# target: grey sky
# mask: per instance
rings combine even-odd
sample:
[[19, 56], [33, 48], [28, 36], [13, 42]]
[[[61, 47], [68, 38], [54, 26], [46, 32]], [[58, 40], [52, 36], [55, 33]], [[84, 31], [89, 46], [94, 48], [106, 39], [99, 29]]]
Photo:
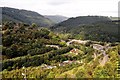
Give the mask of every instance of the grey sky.
[[4, 0], [0, 1], [0, 6], [2, 7], [6, 6], [4, 7], [10, 7], [29, 10], [35, 11], [43, 15], [61, 15], [69, 17], [82, 16], [91, 15], [95, 15], [112, 16], [118, 16], [118, 1], [120, 0]]

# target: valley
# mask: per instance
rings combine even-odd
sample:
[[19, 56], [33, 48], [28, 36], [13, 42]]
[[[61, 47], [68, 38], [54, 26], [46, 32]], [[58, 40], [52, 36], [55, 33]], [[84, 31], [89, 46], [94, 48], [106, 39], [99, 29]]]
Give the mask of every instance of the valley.
[[[3, 7], [3, 16], [2, 20], [3, 20], [1, 28], [0, 33], [2, 36], [2, 43], [0, 47], [2, 53], [0, 56], [0, 65], [2, 66], [2, 70], [0, 71], [0, 75], [1, 73], [3, 79], [12, 78], [18, 79], [21, 78], [27, 79], [31, 78], [42, 79], [42, 80], [47, 79], [51, 79], [55, 78], [56, 79], [61, 78], [66, 79], [73, 78], [77, 79], [82, 78], [114, 78], [112, 79], [117, 78], [116, 79], [120, 78], [120, 46], [118, 30], [118, 25], [119, 21], [114, 21], [108, 17], [102, 16], [80, 16], [72, 18], [70, 18], [64, 17], [63, 21], [63, 16], [59, 17], [60, 23], [59, 21], [54, 22], [50, 19], [49, 19], [44, 16], [32, 11], [22, 10], [10, 8]], [[57, 16], [53, 17], [56, 19]]]

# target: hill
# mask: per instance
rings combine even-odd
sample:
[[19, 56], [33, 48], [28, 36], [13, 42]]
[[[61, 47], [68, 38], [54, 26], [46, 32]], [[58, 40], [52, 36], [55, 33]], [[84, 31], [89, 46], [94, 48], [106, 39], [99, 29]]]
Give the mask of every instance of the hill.
[[[120, 44], [118, 43], [97, 42], [98, 41], [82, 40], [71, 39], [65, 34], [55, 33], [45, 28], [41, 28], [33, 26], [27, 26], [23, 24], [19, 23], [20, 24], [10, 22], [6, 22], [3, 26], [1, 31], [2, 37], [2, 46], [0, 46], [2, 50], [2, 55], [0, 55], [0, 65], [2, 65], [2, 71], [1, 69], [0, 75], [2, 75], [2, 79], [11, 78], [18, 78], [16, 79], [23, 78], [39, 78], [45, 80], [51, 78], [79, 78], [120, 78], [120, 75], [117, 75], [118, 71], [120, 67], [117, 66], [118, 62], [118, 53], [120, 48]], [[2, 56], [2, 61], [1, 59]]]
[[51, 20], [56, 23], [59, 23], [68, 19], [67, 17], [59, 15], [44, 15], [45, 17], [50, 19]]
[[69, 19], [62, 22], [58, 24], [57, 24], [56, 28], [58, 26], [64, 26], [69, 27], [78, 26], [85, 25], [89, 24], [87, 25], [99, 22], [111, 21], [109, 18], [101, 16], [81, 16], [79, 17], [74, 17], [76, 18], [72, 17], [74, 18], [69, 18]]
[[40, 26], [44, 27], [48, 27], [54, 24], [50, 19], [46, 18], [38, 13], [33, 11], [24, 10], [12, 8], [7, 7], [0, 7], [0, 10], [2, 8], [2, 21], [4, 22], [8, 21], [19, 22], [23, 22], [29, 24], [35, 23]]
[[110, 17], [110, 19], [114, 21], [115, 20], [119, 20], [118, 17]]
[[104, 41], [118, 41], [118, 26], [117, 22], [112, 21], [112, 20], [107, 17], [101, 16], [79, 16], [81, 17], [71, 18], [70, 18], [67, 20], [57, 24], [55, 26], [51, 27], [52, 30], [57, 32], [68, 33], [74, 34], [74, 36], [78, 38], [79, 35], [79, 39], [87, 39], [91, 40]]

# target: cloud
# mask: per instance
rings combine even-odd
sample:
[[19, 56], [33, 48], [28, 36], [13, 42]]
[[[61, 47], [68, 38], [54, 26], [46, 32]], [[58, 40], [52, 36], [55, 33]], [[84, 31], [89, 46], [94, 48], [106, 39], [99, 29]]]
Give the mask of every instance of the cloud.
[[56, 6], [60, 5], [67, 4], [71, 2], [71, 0], [48, 0], [47, 4], [49, 5]]
[[118, 11], [102, 11], [100, 12], [107, 13], [118, 13]]
[[[3, 7], [3, 6], [16, 8], [21, 9], [23, 9], [35, 11], [41, 14], [46, 15], [62, 15], [70, 17], [76, 16], [91, 15], [99, 15], [116, 16], [119, 14], [115, 11], [118, 11], [118, 1], [120, 0], [0, 0], [0, 6]], [[120, 2], [119, 5], [120, 7]]]

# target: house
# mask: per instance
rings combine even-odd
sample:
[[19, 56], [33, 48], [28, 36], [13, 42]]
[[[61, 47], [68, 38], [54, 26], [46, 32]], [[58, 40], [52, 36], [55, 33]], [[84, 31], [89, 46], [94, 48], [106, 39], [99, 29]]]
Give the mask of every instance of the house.
[[78, 61], [73, 61], [73, 63], [78, 64], [76, 63], [80, 64], [84, 62], [81, 60], [82, 61], [77, 60]]
[[67, 60], [68, 61], [63, 61], [63, 64], [72, 64], [73, 61]]
[[71, 60], [65, 60], [67, 61], [63, 61], [63, 62], [58, 64], [58, 66], [64, 66], [68, 64], [74, 64], [72, 63], [77, 64], [82, 64], [83, 63], [82, 59], [81, 61], [77, 60], [69, 61]]
[[50, 66], [47, 66], [47, 69], [52, 69], [54, 67]]
[[46, 70], [47, 69], [52, 69], [57, 67], [55, 66], [47, 66]]
[[79, 50], [74, 48], [74, 49], [71, 50], [70, 53], [75, 53], [77, 56], [79, 52]]
[[41, 68], [45, 69], [49, 69], [56, 68], [56, 66], [52, 66], [44, 64], [43, 65], [42, 63]]
[[58, 66], [65, 66], [63, 63], [59, 63]]
[[63, 61], [63, 62], [58, 64], [58, 66], [65, 66], [67, 64], [72, 64], [73, 62], [74, 61], [66, 60], [68, 61]]
[[46, 68], [48, 66], [46, 64], [42, 64], [41, 67], [42, 68]]

